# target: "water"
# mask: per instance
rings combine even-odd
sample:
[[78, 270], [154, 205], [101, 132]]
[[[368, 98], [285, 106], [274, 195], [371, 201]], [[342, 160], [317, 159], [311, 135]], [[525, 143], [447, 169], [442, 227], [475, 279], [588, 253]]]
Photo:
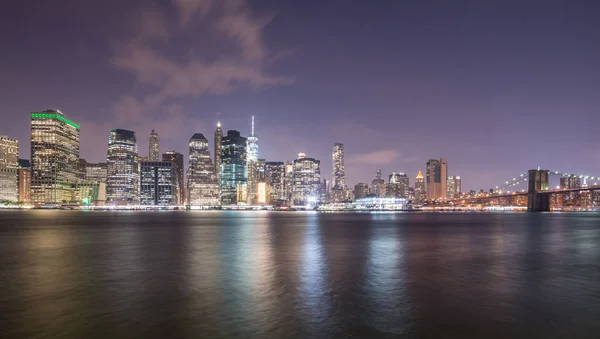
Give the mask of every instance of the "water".
[[0, 211], [0, 338], [479, 338], [598, 338], [600, 327], [600, 214], [513, 214], [469, 213], [327, 214], [296, 212], [150, 212]]

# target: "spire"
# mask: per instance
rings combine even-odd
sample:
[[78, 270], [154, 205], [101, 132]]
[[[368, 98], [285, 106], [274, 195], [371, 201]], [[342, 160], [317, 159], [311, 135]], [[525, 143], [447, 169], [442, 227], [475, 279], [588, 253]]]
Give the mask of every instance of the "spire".
[[419, 171], [417, 177], [415, 178], [419, 179], [423, 179], [424, 178], [421, 172], [422, 171]]
[[254, 122], [254, 116], [252, 116], [252, 131], [251, 135], [254, 136], [254, 125], [255, 127]]
[[220, 128], [221, 127], [220, 118], [220, 112], [218, 112], [217, 115], [217, 128]]

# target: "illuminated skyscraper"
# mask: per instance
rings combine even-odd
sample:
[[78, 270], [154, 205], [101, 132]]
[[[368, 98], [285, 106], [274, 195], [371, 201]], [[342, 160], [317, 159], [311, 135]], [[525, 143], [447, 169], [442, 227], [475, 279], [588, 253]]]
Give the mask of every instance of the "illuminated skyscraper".
[[79, 166], [80, 126], [65, 118], [64, 114], [58, 110], [48, 110], [41, 112], [31, 112], [31, 198], [34, 205], [59, 204], [72, 201], [74, 191], [73, 186], [79, 179], [80, 174]]
[[117, 205], [134, 205], [139, 204], [140, 191], [139, 180], [140, 179], [139, 172], [138, 149], [135, 132], [122, 129], [113, 129], [110, 134], [107, 155], [107, 183], [106, 187], [107, 193], [107, 203]]
[[30, 196], [31, 188], [31, 168], [30, 161], [25, 159], [19, 159], [18, 161], [19, 165], [19, 169], [18, 176], [19, 177], [18, 184], [19, 198], [19, 202], [27, 204], [31, 203], [31, 194]]
[[200, 133], [195, 133], [189, 141], [189, 165], [187, 175], [188, 185], [188, 201], [191, 206], [215, 206], [219, 204], [219, 185], [217, 179], [208, 149], [208, 140]]
[[287, 161], [285, 165], [285, 188], [286, 200], [289, 204], [293, 203], [293, 187], [294, 183], [293, 172], [293, 162], [289, 161]]
[[149, 140], [149, 153], [148, 160], [156, 162], [160, 161], [160, 138], [158, 134], [159, 133], [156, 133], [154, 129], [151, 132]]
[[274, 204], [286, 201], [285, 186], [285, 164], [282, 162], [265, 162], [265, 171], [266, 181], [269, 185], [270, 197], [270, 203]]
[[247, 177], [247, 200], [248, 204], [255, 204], [257, 196], [257, 184], [260, 179], [260, 171], [258, 161], [258, 138], [255, 134], [254, 123], [254, 116], [252, 116], [252, 122], [251, 133], [247, 140], [247, 171], [246, 169]]
[[342, 143], [335, 143], [332, 154], [333, 166], [332, 180], [331, 191], [331, 198], [332, 202], [340, 202], [346, 200], [345, 170], [344, 167], [344, 149]]
[[[219, 118], [218, 118], [217, 122], [217, 126], [214, 135], [214, 172], [216, 176], [218, 184], [220, 183], [221, 177], [221, 148], [223, 135]], [[218, 112], [218, 117], [220, 114]]]
[[369, 193], [369, 188], [368, 184], [364, 183], [359, 183], [355, 185], [354, 192], [354, 199], [360, 199], [366, 197]]
[[431, 159], [427, 162], [427, 198], [431, 200], [440, 199], [445, 198], [447, 193], [447, 160], [443, 158], [439, 160]]
[[[243, 190], [247, 185], [247, 154], [246, 152], [247, 142], [246, 138], [242, 137], [238, 131], [233, 130], [229, 130], [222, 140], [221, 153], [221, 179], [220, 183], [221, 193], [221, 204], [226, 205], [234, 205], [238, 203], [238, 188]], [[239, 196], [245, 196], [243, 194]]]
[[174, 205], [176, 202], [175, 189], [176, 191], [176, 175], [173, 168], [173, 163], [169, 162], [163, 162], [145, 161], [140, 163], [140, 205]]
[[293, 205], [304, 205], [317, 203], [319, 201], [321, 192], [320, 161], [313, 158], [307, 158], [304, 153], [300, 153], [297, 159], [293, 161], [293, 178], [294, 182], [293, 187]]
[[450, 199], [453, 198], [458, 197], [462, 191], [461, 178], [460, 176], [448, 176], [447, 179], [447, 195], [446, 197]]
[[377, 168], [379, 169], [376, 169], [376, 175], [374, 180], [373, 178], [370, 189], [370, 194], [372, 194], [378, 197], [385, 197], [386, 195], [386, 187], [385, 182], [381, 177], [381, 169]]
[[19, 149], [17, 140], [8, 138], [7, 136], [0, 136], [0, 202], [4, 200], [14, 202], [19, 202]]
[[409, 179], [407, 174], [394, 172], [389, 176], [389, 182], [387, 186], [386, 193], [387, 197], [402, 198], [408, 198], [409, 184]]
[[419, 202], [423, 201], [424, 200], [426, 196], [426, 192], [424, 176], [422, 175], [421, 171], [419, 171], [416, 177], [414, 190], [415, 194], [415, 200]]
[[184, 158], [182, 154], [175, 151], [166, 151], [162, 156], [162, 162], [171, 162], [173, 165], [173, 170], [175, 173], [175, 204], [181, 205], [185, 204], [185, 194], [184, 171]]

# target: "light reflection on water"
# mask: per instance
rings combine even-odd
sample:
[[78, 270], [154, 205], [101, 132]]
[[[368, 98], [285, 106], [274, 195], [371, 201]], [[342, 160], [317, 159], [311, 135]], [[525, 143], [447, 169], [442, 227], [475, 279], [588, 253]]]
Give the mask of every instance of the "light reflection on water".
[[119, 212], [3, 211], [0, 215], [0, 327], [5, 338], [129, 338], [133, 337], [156, 338], [251, 338], [385, 338], [389, 337], [474, 338], [538, 337], [549, 338], [594, 338], [600, 327], [600, 214], [503, 214], [341, 213], [337, 214], [256, 212]]

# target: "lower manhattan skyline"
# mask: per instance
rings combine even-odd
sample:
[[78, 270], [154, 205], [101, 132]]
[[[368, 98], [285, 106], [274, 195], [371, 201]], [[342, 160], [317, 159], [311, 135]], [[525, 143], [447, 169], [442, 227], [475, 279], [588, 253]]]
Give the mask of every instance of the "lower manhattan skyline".
[[506, 2], [499, 6], [473, 3], [460, 5], [438, 2], [432, 7], [413, 2], [386, 2], [377, 8], [361, 3], [307, 1], [302, 7], [293, 2], [242, 1], [240, 8], [206, 0], [206, 9], [183, 1], [135, 2], [108, 2], [82, 5], [74, 1], [59, 1], [60, 7], [42, 3], [27, 12], [11, 1], [2, 13], [0, 41], [9, 48], [0, 60], [0, 70], [7, 80], [1, 86], [3, 128], [0, 134], [19, 140], [20, 158], [30, 158], [29, 112], [59, 109], [81, 126], [80, 157], [90, 162], [105, 162], [109, 134], [114, 128], [136, 131], [139, 155], [148, 157], [148, 137], [153, 129], [160, 135], [160, 153], [173, 150], [184, 154], [186, 163], [189, 137], [199, 132], [207, 136], [211, 150], [218, 111], [224, 132], [238, 129], [244, 137], [250, 135], [250, 116], [255, 116], [261, 157], [269, 161], [293, 161], [299, 152], [321, 161], [321, 177], [332, 180], [331, 146], [336, 142], [344, 143], [346, 183], [349, 188], [360, 182], [371, 183], [376, 168], [381, 168], [385, 178], [394, 171], [408, 174], [411, 187], [418, 172], [424, 172], [428, 159], [448, 159], [448, 175], [461, 175], [463, 191], [487, 189], [498, 181], [537, 166], [593, 176], [600, 174], [600, 151], [595, 127], [600, 123], [599, 71], [598, 23], [579, 1], [568, 5]]

